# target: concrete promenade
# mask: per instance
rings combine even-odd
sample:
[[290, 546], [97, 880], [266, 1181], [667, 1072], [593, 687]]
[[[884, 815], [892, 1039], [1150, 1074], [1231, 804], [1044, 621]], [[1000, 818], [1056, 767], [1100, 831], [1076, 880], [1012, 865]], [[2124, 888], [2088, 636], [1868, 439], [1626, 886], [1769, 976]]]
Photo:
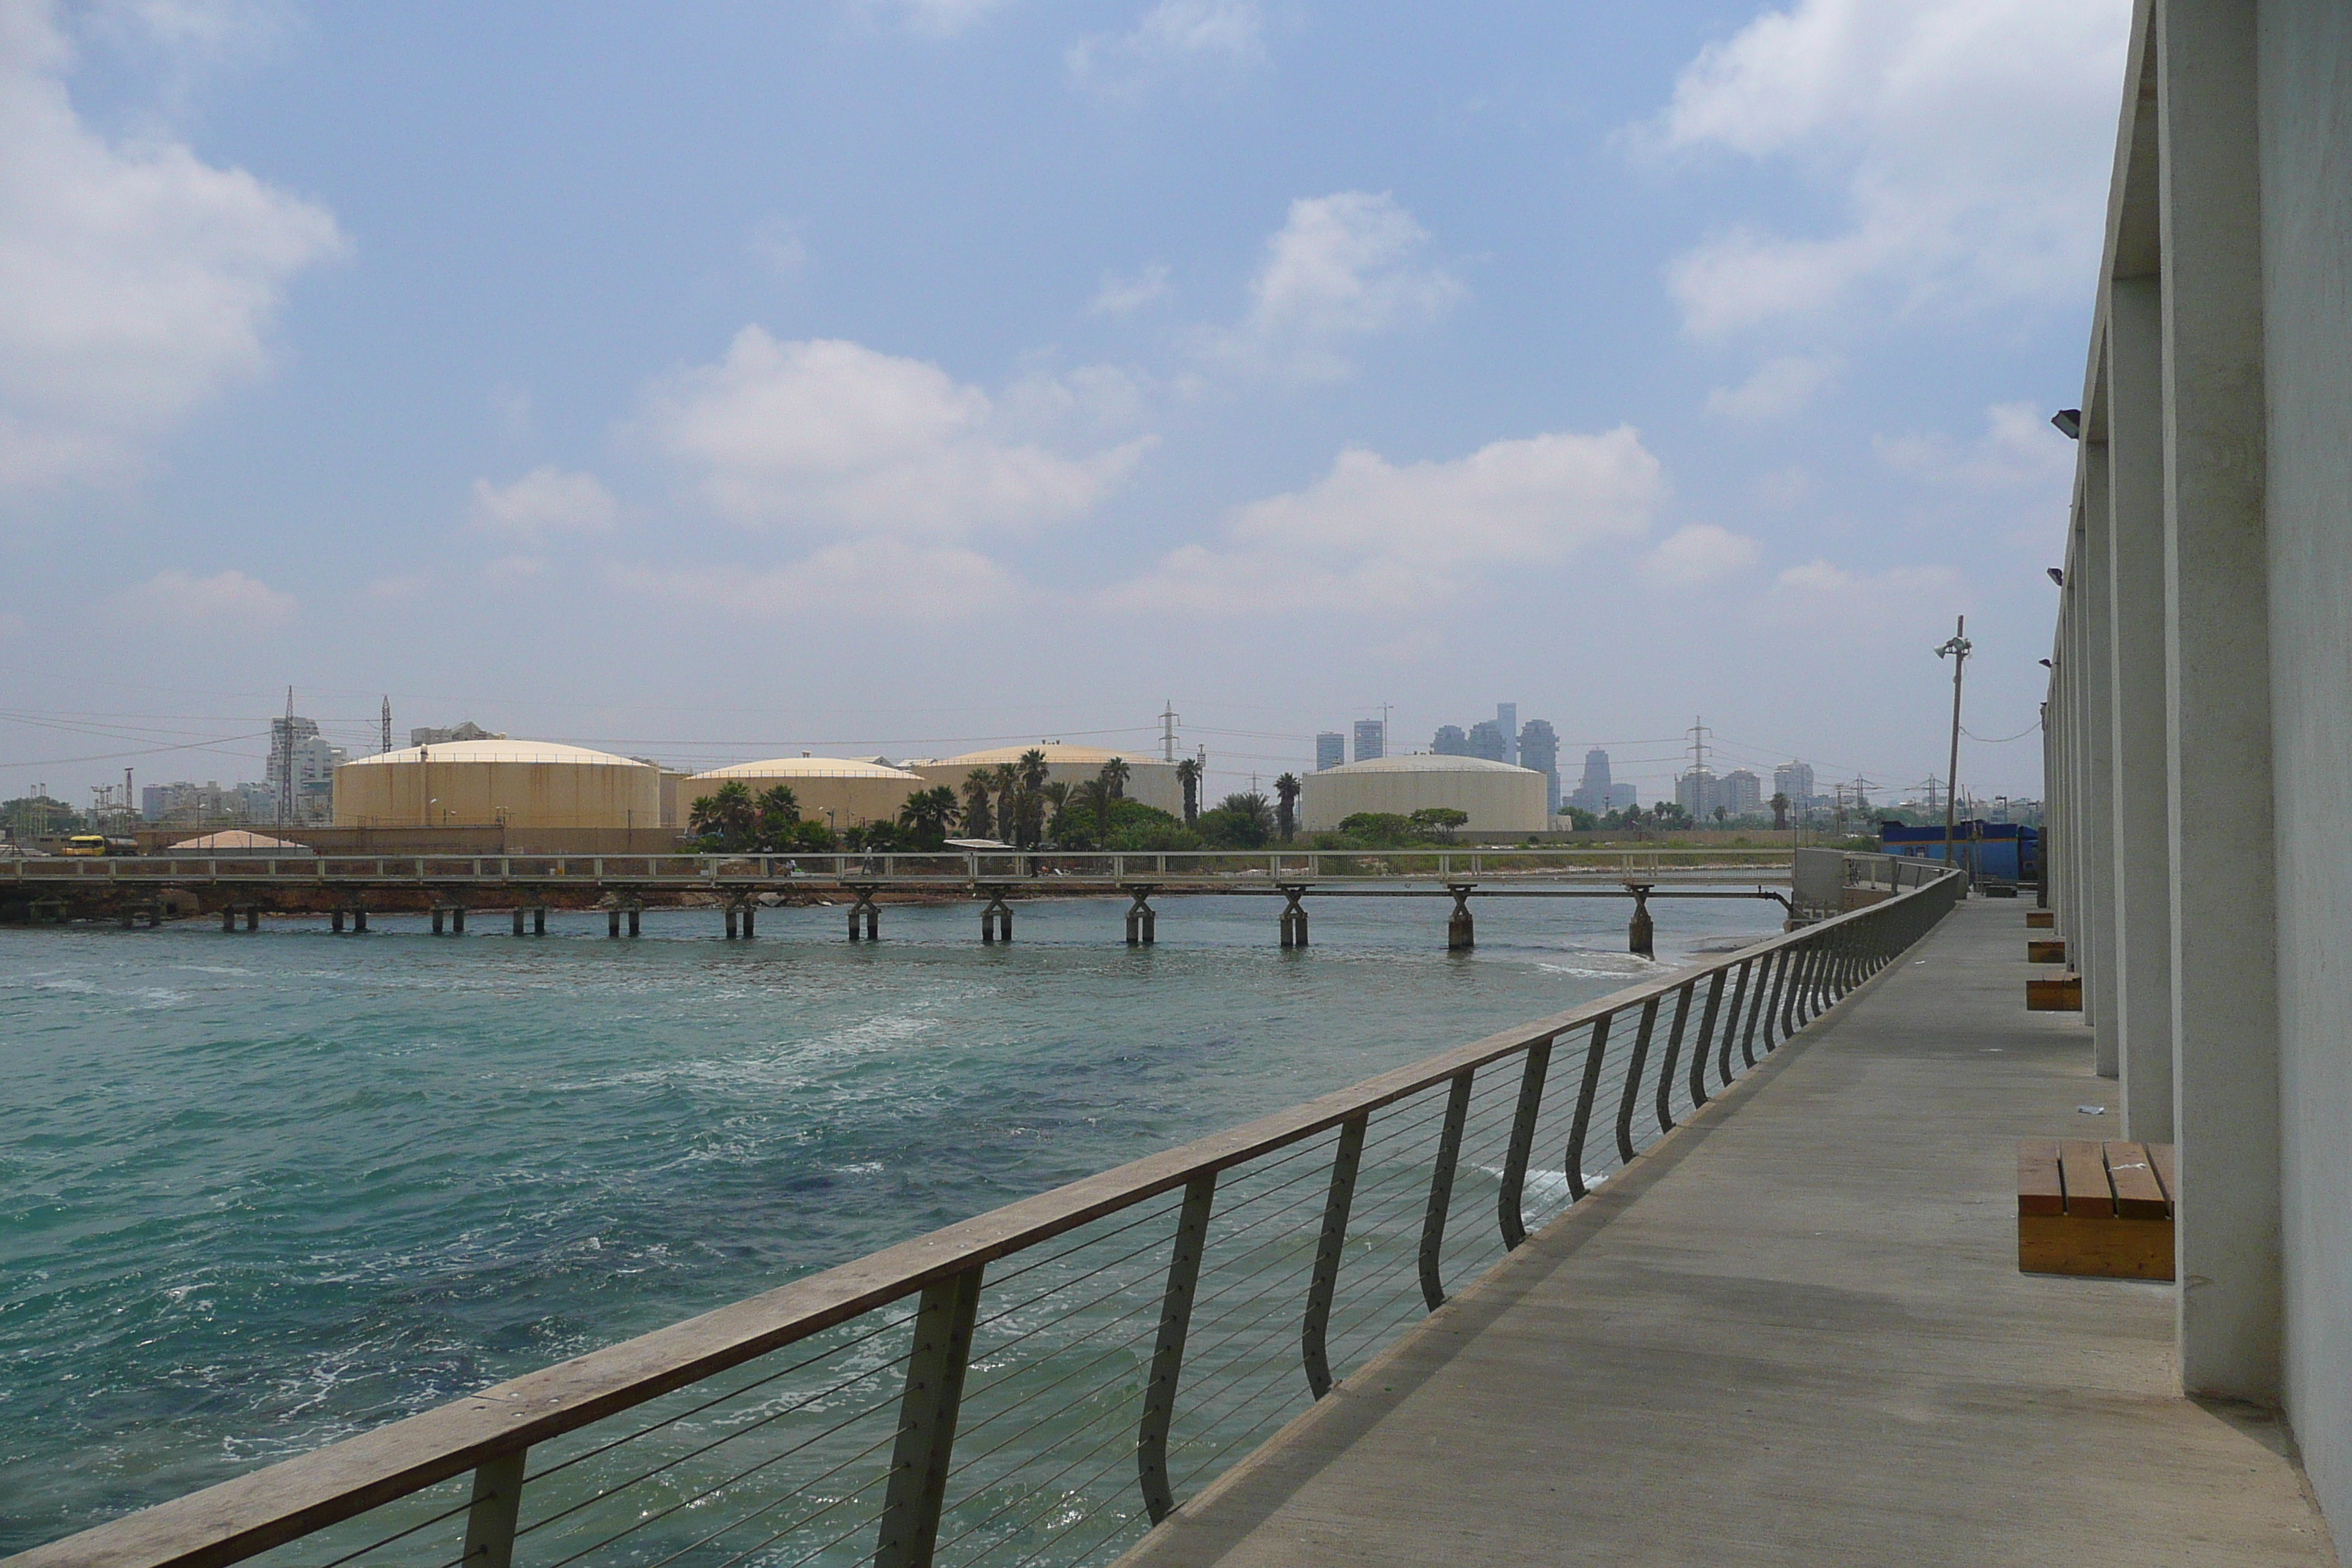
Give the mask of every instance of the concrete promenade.
[[2334, 1564], [2336, 1560], [2282, 1426], [2259, 1412], [2178, 1396], [2169, 1285], [2021, 1276], [2014, 1266], [2014, 1147], [2020, 1137], [2117, 1137], [2113, 1082], [2093, 1077], [2089, 1033], [2074, 1015], [2028, 1015], [2022, 1005], [2025, 902], [1965, 903], [1927, 942], [1515, 1257], [1177, 1513], [1129, 1554], [1133, 1565], [1720, 1564]]

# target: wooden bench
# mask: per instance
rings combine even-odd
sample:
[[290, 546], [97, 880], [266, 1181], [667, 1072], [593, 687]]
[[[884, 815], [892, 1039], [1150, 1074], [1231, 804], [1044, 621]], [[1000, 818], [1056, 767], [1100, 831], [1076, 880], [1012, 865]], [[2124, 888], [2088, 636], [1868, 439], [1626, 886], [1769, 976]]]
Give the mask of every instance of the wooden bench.
[[2068, 974], [2043, 979], [2029, 979], [2026, 983], [2026, 1004], [2028, 1010], [2080, 1012], [2082, 1008], [2082, 982], [2079, 974]]
[[2026, 923], [2029, 929], [2054, 929], [2054, 911], [2044, 910], [2028, 910], [2026, 917]]
[[2063, 939], [2029, 939], [2027, 944], [2027, 959], [2030, 963], [2064, 963], [2066, 960], [2066, 944]]
[[2018, 1153], [2018, 1255], [2021, 1272], [2164, 1280], [2174, 1279], [2174, 1146], [2168, 1143], [2031, 1140], [2021, 1142]]

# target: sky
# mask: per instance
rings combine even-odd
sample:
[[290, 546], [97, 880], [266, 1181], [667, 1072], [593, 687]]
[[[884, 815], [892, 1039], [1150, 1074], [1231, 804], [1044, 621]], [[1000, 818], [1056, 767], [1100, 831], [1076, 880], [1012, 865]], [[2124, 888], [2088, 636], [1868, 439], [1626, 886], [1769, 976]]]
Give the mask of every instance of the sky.
[[1312, 764], [1314, 733], [1388, 713], [1396, 751], [1511, 702], [1558, 729], [1568, 773], [1593, 743], [1655, 799], [1704, 722], [1718, 770], [1791, 760], [1899, 794], [1946, 770], [1951, 667], [1934, 651], [1967, 616], [1965, 790], [2039, 796], [2038, 714], [2074, 458], [2048, 415], [2078, 401], [2128, 25], [2128, 0], [1330, 5], [1306, 0], [802, 0], [801, 4], [310, 5], [297, 0], [0, 1], [0, 795], [260, 775], [268, 718], [288, 700], [361, 755], [389, 697], [396, 730], [460, 721], [699, 767], [779, 754], [929, 755], [1047, 738], [1156, 752], [1163, 707], [1210, 759], [1212, 795]]

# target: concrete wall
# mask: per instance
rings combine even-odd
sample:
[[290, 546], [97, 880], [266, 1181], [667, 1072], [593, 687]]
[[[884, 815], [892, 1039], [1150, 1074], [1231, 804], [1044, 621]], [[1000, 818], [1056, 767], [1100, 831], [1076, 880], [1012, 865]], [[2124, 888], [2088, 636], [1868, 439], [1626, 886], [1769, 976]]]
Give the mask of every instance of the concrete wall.
[[2352, 1527], [2352, 961], [2346, 949], [2352, 924], [2352, 6], [2340, 0], [2275, 0], [2262, 6], [2259, 48], [2263, 292], [2268, 321], [2264, 391], [2277, 880], [2277, 960], [2280, 1052], [2282, 1228], [2285, 1306], [2285, 1402], [2313, 1482], [2341, 1539]]
[[2339, 1533], [2352, 1521], [2352, 6], [2342, 0], [2138, 0], [2084, 394], [2081, 462], [2046, 710], [2053, 901], [2120, 1085], [2126, 1136], [2173, 1140], [2179, 1148], [2176, 1306], [2183, 1389], [2284, 1406], [2321, 1503]]
[[1547, 779], [1543, 774], [1517, 768], [1456, 772], [1436, 768], [1358, 771], [1353, 764], [1302, 776], [1301, 823], [1307, 831], [1334, 831], [1347, 816], [1363, 812], [1403, 816], [1426, 808], [1453, 808], [1468, 814], [1467, 832], [1538, 833], [1549, 826]]
[[474, 761], [369, 762], [339, 767], [334, 777], [334, 826], [355, 827], [505, 825], [518, 828], [604, 828], [660, 827], [664, 823], [660, 770], [645, 764]]

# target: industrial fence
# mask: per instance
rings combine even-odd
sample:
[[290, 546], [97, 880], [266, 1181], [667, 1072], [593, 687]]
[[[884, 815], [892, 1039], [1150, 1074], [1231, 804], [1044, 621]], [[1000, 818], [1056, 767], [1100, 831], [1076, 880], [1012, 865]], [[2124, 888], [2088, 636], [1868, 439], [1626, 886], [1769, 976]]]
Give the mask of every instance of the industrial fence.
[[10, 1568], [209, 1568], [248, 1560], [308, 1568], [793, 1568], [806, 1564], [1075, 1564], [1104, 1562], [1638, 1154], [1926, 933], [1965, 889], [1958, 875], [1935, 870], [1881, 901], [950, 1226], [755, 1297], [19, 1555]]

